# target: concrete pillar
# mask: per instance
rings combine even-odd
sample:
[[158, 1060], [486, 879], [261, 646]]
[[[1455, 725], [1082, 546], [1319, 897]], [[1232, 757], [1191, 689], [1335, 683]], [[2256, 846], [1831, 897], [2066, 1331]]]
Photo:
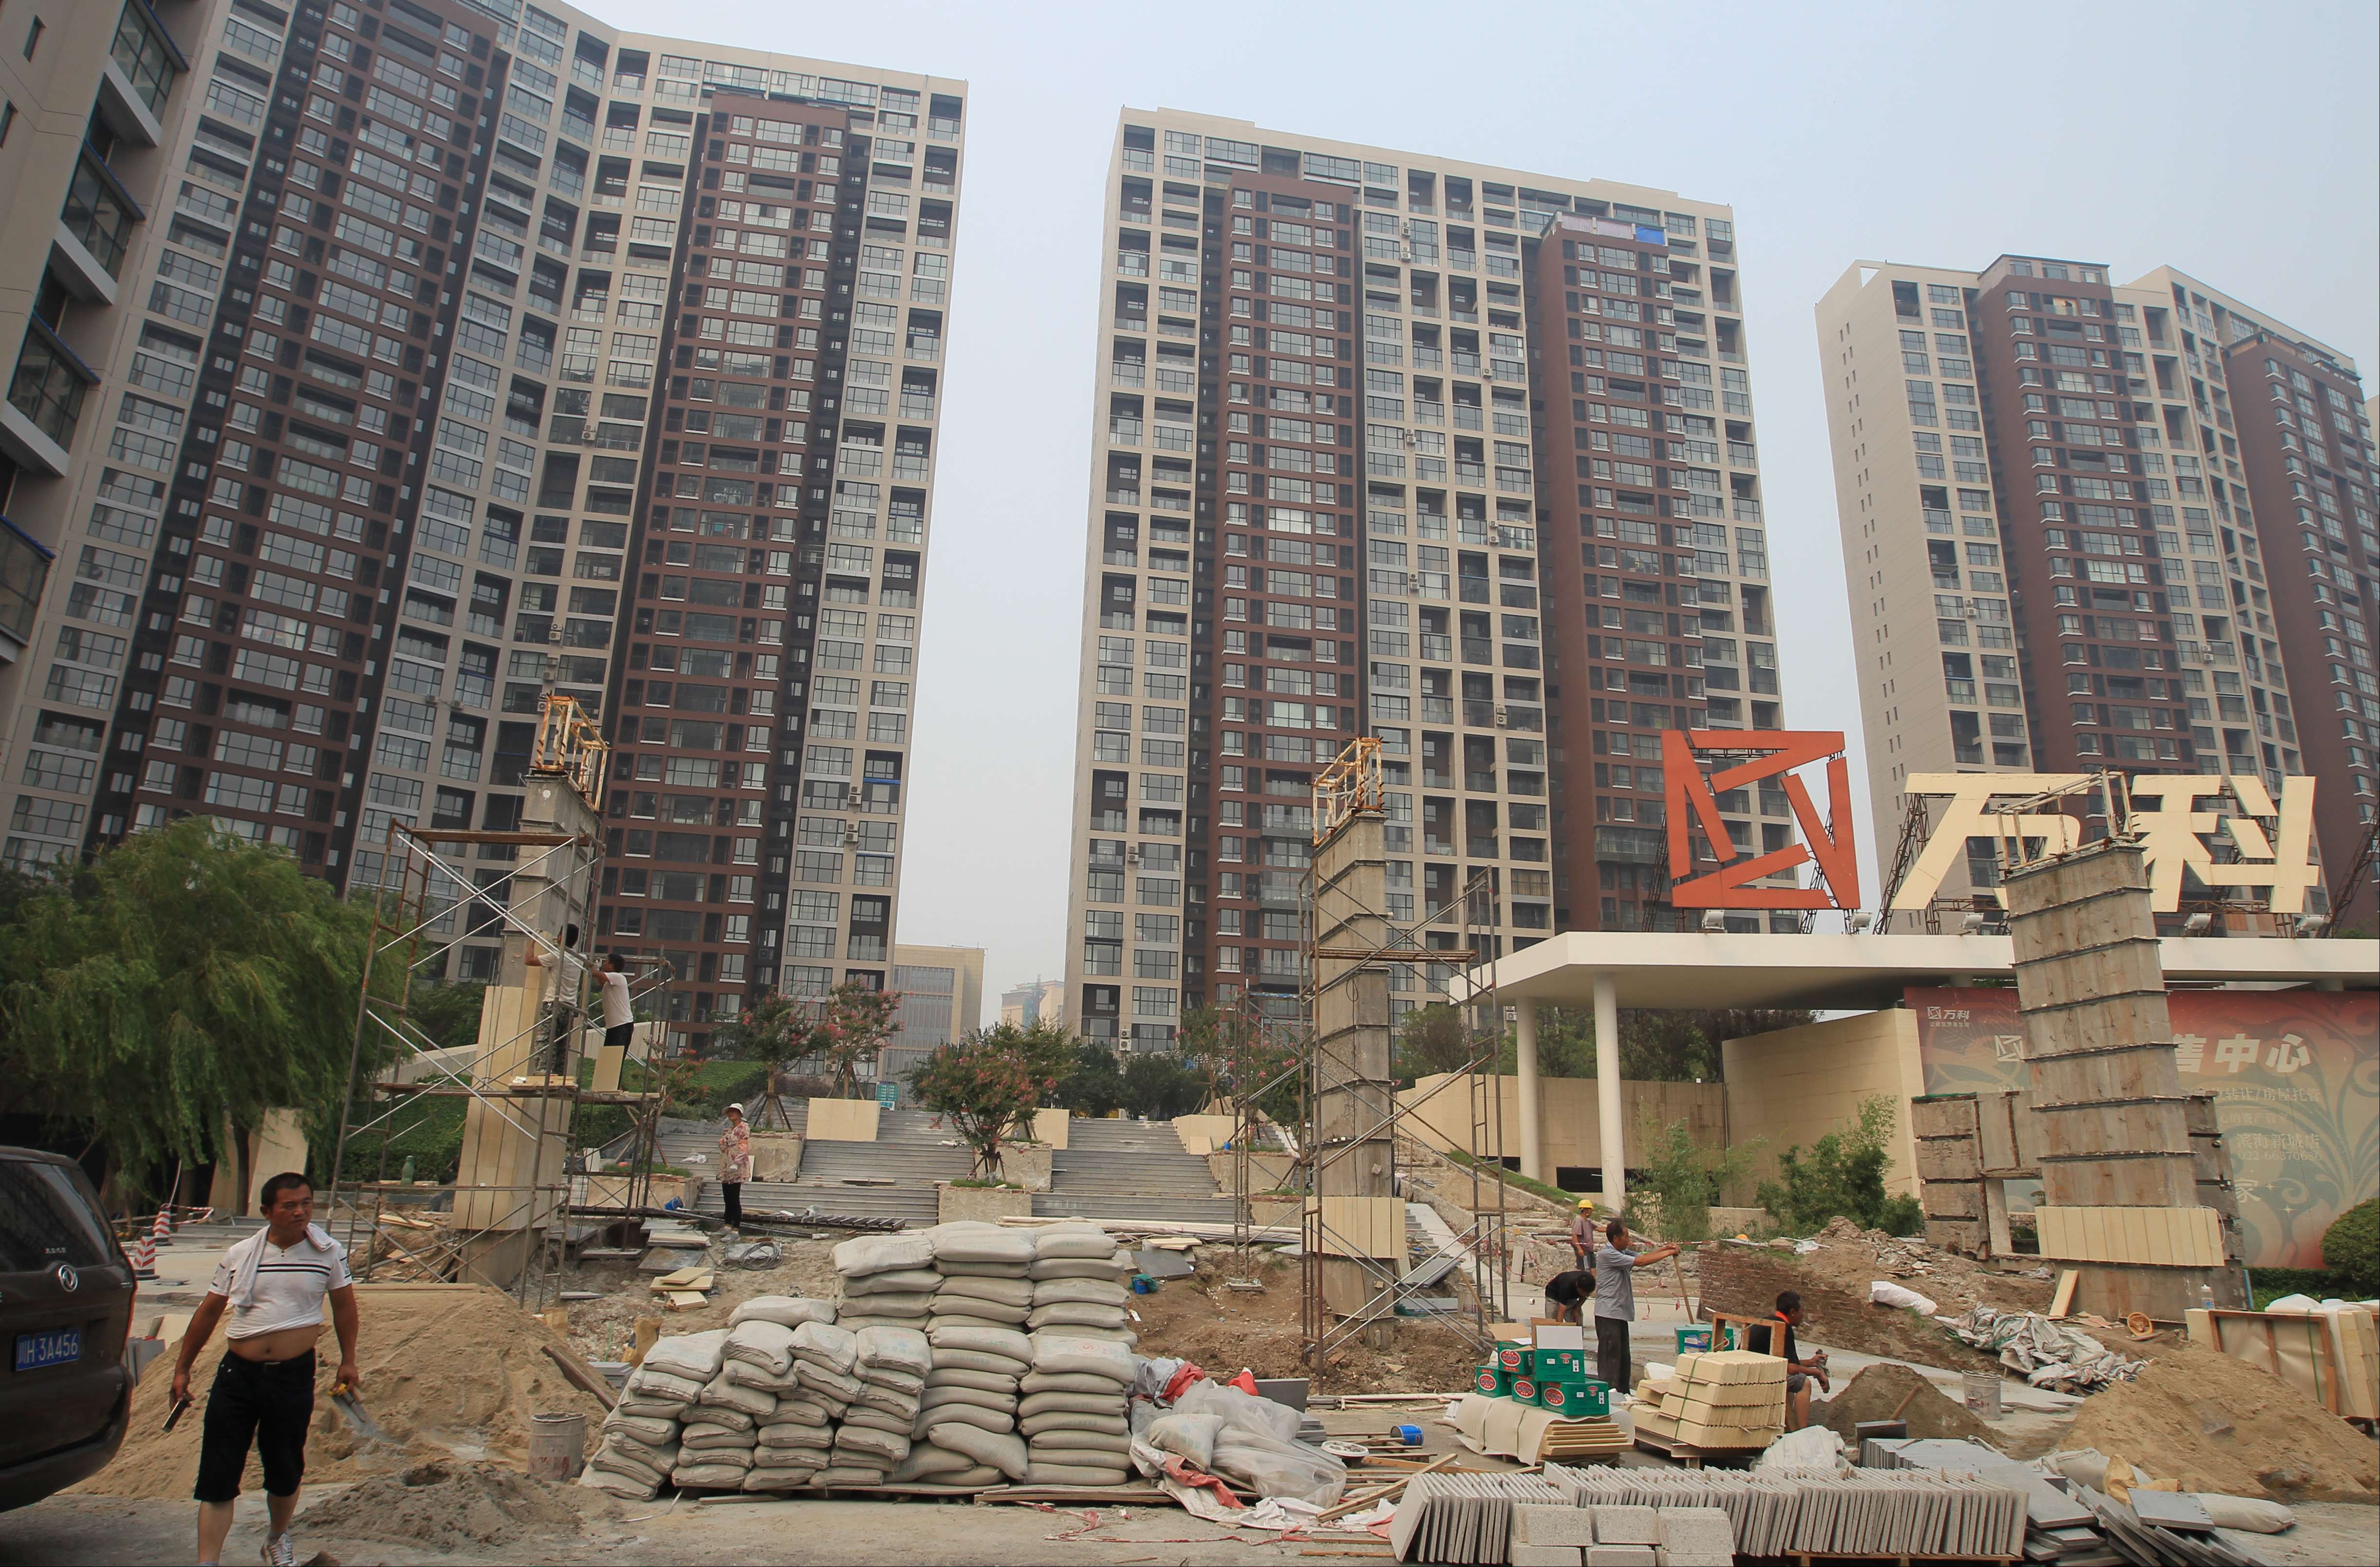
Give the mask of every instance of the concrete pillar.
[[[1517, 1008], [1517, 1046], [1518, 1112], [1520, 1120], [1520, 1171], [1525, 1177], [1541, 1182], [1548, 1180], [1542, 1159], [1542, 1117], [1536, 1002], [1524, 1000]], [[1484, 1155], [1490, 1150], [1475, 1150]]]
[[1593, 995], [1596, 1035], [1597, 1102], [1603, 1179], [1602, 1205], [1616, 1211], [1623, 1206], [1625, 1193], [1622, 1097], [1620, 1060], [1620, 1044], [1615, 985], [1609, 974], [1595, 977]]

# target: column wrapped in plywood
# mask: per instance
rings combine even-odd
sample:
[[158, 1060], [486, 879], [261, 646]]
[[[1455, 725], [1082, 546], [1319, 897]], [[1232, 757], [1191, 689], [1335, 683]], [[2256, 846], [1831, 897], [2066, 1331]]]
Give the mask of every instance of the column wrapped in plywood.
[[[2237, 1292], [2237, 1279], [2198, 1264], [2204, 1248], [2171, 1239], [2200, 1234], [2203, 1223], [2187, 1099], [2181, 1090], [2143, 851], [2130, 841], [2110, 840], [2009, 872], [2004, 883], [2042, 1182], [2043, 1256], [2083, 1263], [2075, 1306], [2119, 1318], [2134, 1310], [2178, 1322], [2204, 1282], [2223, 1294]], [[2127, 1209], [2189, 1210], [2173, 1215], [2125, 1214]]]
[[[1397, 945], [1400, 938], [1387, 921], [1384, 818], [1377, 809], [1353, 812], [1316, 847], [1314, 866], [1314, 1019], [1317, 1063], [1315, 1087], [1316, 1196], [1323, 1199], [1394, 1197], [1395, 1150], [1387, 1124], [1393, 1109], [1389, 965], [1318, 954], [1366, 952]], [[1369, 1255], [1368, 1238], [1336, 1235], [1332, 1217], [1369, 1207], [1324, 1201], [1318, 1206], [1325, 1229], [1321, 1243], [1324, 1305], [1340, 1316], [1355, 1312], [1373, 1292], [1367, 1269], [1347, 1258]]]
[[1985, 1245], [1977, 1099], [1973, 1094], [1924, 1096], [1911, 1101], [1912, 1142], [1926, 1236], [1932, 1244], [1970, 1255], [1981, 1255]]

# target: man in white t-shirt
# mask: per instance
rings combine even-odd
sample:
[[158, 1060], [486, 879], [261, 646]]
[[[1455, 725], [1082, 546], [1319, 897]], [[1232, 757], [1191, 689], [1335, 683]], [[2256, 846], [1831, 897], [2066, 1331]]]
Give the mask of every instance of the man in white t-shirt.
[[232, 1524], [240, 1480], [251, 1446], [261, 1459], [270, 1522], [262, 1560], [275, 1567], [293, 1567], [297, 1556], [288, 1533], [303, 1476], [305, 1441], [313, 1409], [317, 1342], [326, 1296], [341, 1350], [334, 1392], [358, 1387], [358, 1306], [344, 1248], [312, 1221], [314, 1189], [302, 1173], [285, 1172], [266, 1180], [260, 1197], [267, 1225], [227, 1249], [185, 1334], [171, 1384], [176, 1404], [189, 1401], [192, 1365], [228, 1308], [225, 1354], [209, 1391], [194, 1497], [200, 1504], [198, 1561], [217, 1563]]
[[625, 962], [618, 952], [608, 954], [600, 974], [602, 1013], [605, 1027], [603, 1048], [625, 1051], [633, 1040], [634, 1011], [630, 990], [630, 978]]

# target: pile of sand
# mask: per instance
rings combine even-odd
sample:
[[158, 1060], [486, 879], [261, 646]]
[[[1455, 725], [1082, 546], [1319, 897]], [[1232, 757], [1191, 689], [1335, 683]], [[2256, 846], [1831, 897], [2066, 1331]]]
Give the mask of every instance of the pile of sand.
[[1906, 1366], [1885, 1362], [1862, 1368], [1830, 1398], [1813, 1403], [1812, 1421], [1835, 1431], [1855, 1449], [1855, 1427], [1862, 1422], [1898, 1419], [1905, 1421], [1909, 1438], [1966, 1439], [1996, 1447], [2001, 1443], [1981, 1419], [1937, 1390], [1930, 1380]]
[[[1259, 1379], [1309, 1377], [1305, 1360], [1298, 1266], [1275, 1258], [1259, 1264], [1263, 1293], [1225, 1289], [1232, 1254], [1226, 1245], [1199, 1247], [1195, 1276], [1163, 1280], [1157, 1294], [1132, 1296], [1140, 1355], [1190, 1359], [1220, 1381], [1248, 1367]], [[1373, 1349], [1358, 1333], [1333, 1349], [1312, 1380], [1317, 1392], [1425, 1392], [1452, 1395], [1468, 1390], [1481, 1355], [1466, 1338], [1447, 1325], [1417, 1319], [1400, 1319], [1386, 1350]]]
[[[600, 1382], [563, 1339], [501, 1292], [482, 1285], [359, 1285], [361, 1403], [391, 1439], [383, 1444], [362, 1443], [327, 1395], [336, 1367], [336, 1340], [327, 1329], [318, 1349], [317, 1403], [308, 1452], [309, 1480], [351, 1480], [401, 1473], [432, 1458], [526, 1460], [532, 1416], [540, 1413], [576, 1413], [589, 1416], [588, 1452], [594, 1452], [604, 1408], [568, 1380], [545, 1351], [555, 1350]], [[136, 1497], [187, 1497], [195, 1480], [207, 1395], [223, 1353], [218, 1341], [201, 1352], [192, 1378], [197, 1403], [169, 1435], [162, 1429], [170, 1403], [171, 1367], [179, 1346], [169, 1346], [136, 1389], [127, 1439], [109, 1466], [72, 1489], [81, 1492]], [[252, 1454], [241, 1486], [250, 1491], [261, 1484], [261, 1472]]]
[[528, 1537], [546, 1539], [578, 1534], [583, 1514], [610, 1515], [617, 1505], [599, 1491], [538, 1481], [486, 1462], [446, 1461], [418, 1464], [398, 1474], [369, 1478], [307, 1510], [301, 1523], [309, 1532], [386, 1541], [406, 1540], [448, 1553], [508, 1544]]
[[2135, 1381], [2116, 1383], [2087, 1399], [2065, 1443], [2122, 1457], [2154, 1476], [2179, 1480], [2182, 1489], [2283, 1500], [2372, 1501], [2380, 1487], [2380, 1463], [2373, 1442], [2303, 1392], [2259, 1368], [2198, 1345], [2185, 1345], [2152, 1362]]

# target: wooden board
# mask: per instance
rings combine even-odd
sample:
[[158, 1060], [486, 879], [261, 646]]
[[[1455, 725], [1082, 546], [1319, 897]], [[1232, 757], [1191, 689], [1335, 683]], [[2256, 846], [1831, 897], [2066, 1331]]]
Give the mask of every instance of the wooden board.
[[2040, 1255], [2049, 1259], [2121, 1263], [2139, 1266], [2211, 1268], [2224, 1266], [2225, 1244], [2220, 1213], [2211, 1208], [2085, 1207], [2042, 1205], [2035, 1209]]
[[1307, 1212], [1319, 1212], [1323, 1232], [1318, 1249], [1322, 1255], [1390, 1259], [1402, 1263], [1408, 1256], [1405, 1203], [1394, 1197], [1324, 1197], [1307, 1199]]
[[875, 1099], [846, 1099], [812, 1098], [808, 1102], [805, 1136], [811, 1141], [873, 1142], [877, 1140], [880, 1107]]
[[2053, 1319], [2062, 1319], [2069, 1312], [2080, 1276], [2078, 1270], [2067, 1269], [2060, 1272], [2048, 1316]]

